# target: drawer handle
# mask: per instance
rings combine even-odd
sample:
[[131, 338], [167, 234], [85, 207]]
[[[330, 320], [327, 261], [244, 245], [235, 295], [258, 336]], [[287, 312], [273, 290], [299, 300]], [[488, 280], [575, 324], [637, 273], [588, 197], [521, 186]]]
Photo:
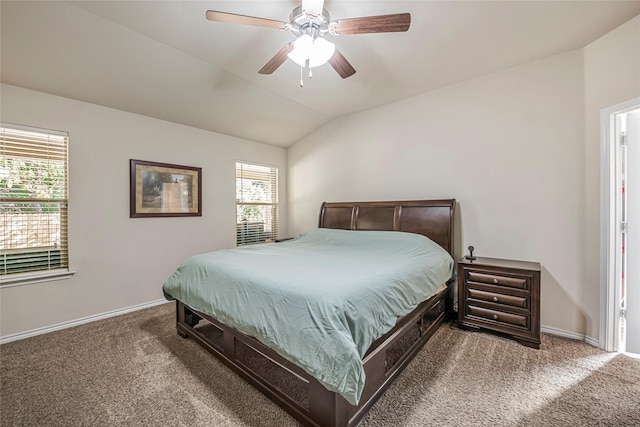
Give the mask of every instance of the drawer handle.
[[494, 284], [498, 284], [499, 283], [498, 279], [494, 278], [493, 281]]
[[494, 320], [497, 320], [498, 319], [498, 315], [494, 314], [493, 317]]
[[498, 301], [498, 297], [494, 296], [493, 299], [494, 302], [497, 302]]

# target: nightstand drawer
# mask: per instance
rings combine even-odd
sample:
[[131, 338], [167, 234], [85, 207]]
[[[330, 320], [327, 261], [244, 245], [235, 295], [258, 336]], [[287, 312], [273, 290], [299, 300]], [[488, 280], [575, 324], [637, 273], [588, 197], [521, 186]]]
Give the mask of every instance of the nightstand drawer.
[[521, 289], [529, 289], [528, 278], [524, 277], [511, 277], [492, 274], [469, 271], [468, 274], [468, 281], [470, 281], [489, 284], [506, 286]]
[[470, 315], [479, 317], [493, 321], [505, 323], [526, 328], [528, 327], [528, 320], [527, 316], [524, 316], [510, 313], [506, 313], [498, 311], [487, 309], [470, 305], [468, 311]]
[[488, 292], [476, 289], [468, 288], [468, 298], [491, 302], [499, 304], [502, 304], [520, 308], [525, 308], [529, 307], [528, 298], [524, 297], [510, 295], [506, 295], [498, 293]]

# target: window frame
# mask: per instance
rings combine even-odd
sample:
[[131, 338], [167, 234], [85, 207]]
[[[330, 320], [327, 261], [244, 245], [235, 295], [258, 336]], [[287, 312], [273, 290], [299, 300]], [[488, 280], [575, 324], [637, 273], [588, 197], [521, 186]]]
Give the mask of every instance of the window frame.
[[[47, 138], [62, 138], [64, 148], [58, 152], [64, 157], [61, 161], [64, 167], [64, 182], [61, 188], [63, 192], [63, 198], [48, 198], [38, 197], [27, 199], [16, 197], [0, 197], [0, 202], [24, 201], [26, 203], [60, 203], [60, 221], [58, 226], [60, 231], [60, 254], [62, 266], [54, 269], [50, 264], [46, 269], [37, 269], [5, 274], [0, 274], [0, 288], [67, 279], [76, 273], [70, 269], [69, 256], [68, 226], [69, 196], [69, 132], [20, 125], [6, 122], [0, 122], [2, 140], [7, 142], [0, 142], [3, 158], [10, 147], [9, 142], [12, 132], [16, 139], [19, 132], [25, 132], [34, 133]], [[0, 256], [6, 256], [12, 253], [41, 252], [50, 251], [49, 247], [32, 246], [23, 248], [3, 249]], [[37, 135], [33, 135], [31, 141], [36, 144], [36, 148], [41, 147], [49, 154], [48, 142], [42, 142], [46, 138], [41, 138], [39, 143]], [[27, 159], [34, 160], [43, 158], [40, 154], [31, 156], [23, 156]], [[14, 157], [21, 157], [27, 150], [20, 152], [20, 142], [16, 146], [19, 154]], [[37, 248], [43, 248], [39, 252]]]
[[[240, 160], [235, 161], [236, 193], [236, 247], [269, 242], [275, 242], [278, 238], [279, 224], [279, 168], [275, 166]], [[238, 194], [239, 190], [238, 185], [238, 179], [250, 179], [251, 175], [257, 178], [255, 180], [267, 182], [271, 189], [271, 201], [262, 201], [239, 199]], [[247, 222], [241, 222], [239, 219], [239, 208], [242, 206], [261, 208], [270, 208], [269, 218], [271, 225], [271, 231], [257, 231], [259, 236], [255, 237], [256, 231], [250, 231], [249, 227], [256, 225], [259, 229], [259, 225]], [[247, 174], [243, 173], [242, 166], [247, 166]], [[242, 239], [246, 243], [239, 243]], [[264, 221], [260, 224], [264, 227]], [[264, 171], [258, 169], [269, 169]], [[264, 179], [260, 179], [263, 174]]]

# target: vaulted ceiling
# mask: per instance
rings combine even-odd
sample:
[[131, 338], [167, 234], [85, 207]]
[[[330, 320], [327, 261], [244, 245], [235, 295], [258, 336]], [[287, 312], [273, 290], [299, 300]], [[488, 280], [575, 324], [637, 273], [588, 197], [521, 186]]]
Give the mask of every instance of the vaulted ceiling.
[[289, 60], [269, 76], [256, 72], [294, 37], [289, 32], [272, 29], [207, 21], [204, 16], [208, 9], [286, 21], [299, 1], [4, 1], [0, 3], [1, 28], [1, 82], [274, 145], [286, 147], [335, 118], [541, 58], [583, 47], [640, 13], [640, 1], [352, 1], [326, 0], [324, 6], [334, 19], [411, 12], [412, 24], [408, 32], [328, 36], [356, 69], [356, 74], [344, 80], [327, 64], [313, 69], [314, 75], [300, 88], [300, 68]]

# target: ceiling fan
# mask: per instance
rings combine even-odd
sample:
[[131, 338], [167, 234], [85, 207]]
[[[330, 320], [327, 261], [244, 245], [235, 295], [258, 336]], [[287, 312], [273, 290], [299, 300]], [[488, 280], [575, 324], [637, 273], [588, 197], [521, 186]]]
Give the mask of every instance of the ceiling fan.
[[[296, 63], [301, 66], [301, 76], [303, 68], [308, 68], [311, 78], [311, 68], [324, 64], [328, 62], [343, 79], [355, 74], [355, 70], [334, 44], [324, 37], [328, 34], [334, 36], [356, 34], [393, 32], [407, 31], [411, 21], [411, 14], [405, 13], [343, 19], [331, 22], [329, 13], [323, 8], [324, 0], [302, 0], [301, 5], [292, 10], [288, 22], [211, 10], [206, 11], [206, 18], [211, 21], [248, 25], [291, 31], [297, 38], [285, 46], [259, 70], [259, 74], [271, 74], [289, 58]], [[300, 86], [303, 82], [301, 77]]]

